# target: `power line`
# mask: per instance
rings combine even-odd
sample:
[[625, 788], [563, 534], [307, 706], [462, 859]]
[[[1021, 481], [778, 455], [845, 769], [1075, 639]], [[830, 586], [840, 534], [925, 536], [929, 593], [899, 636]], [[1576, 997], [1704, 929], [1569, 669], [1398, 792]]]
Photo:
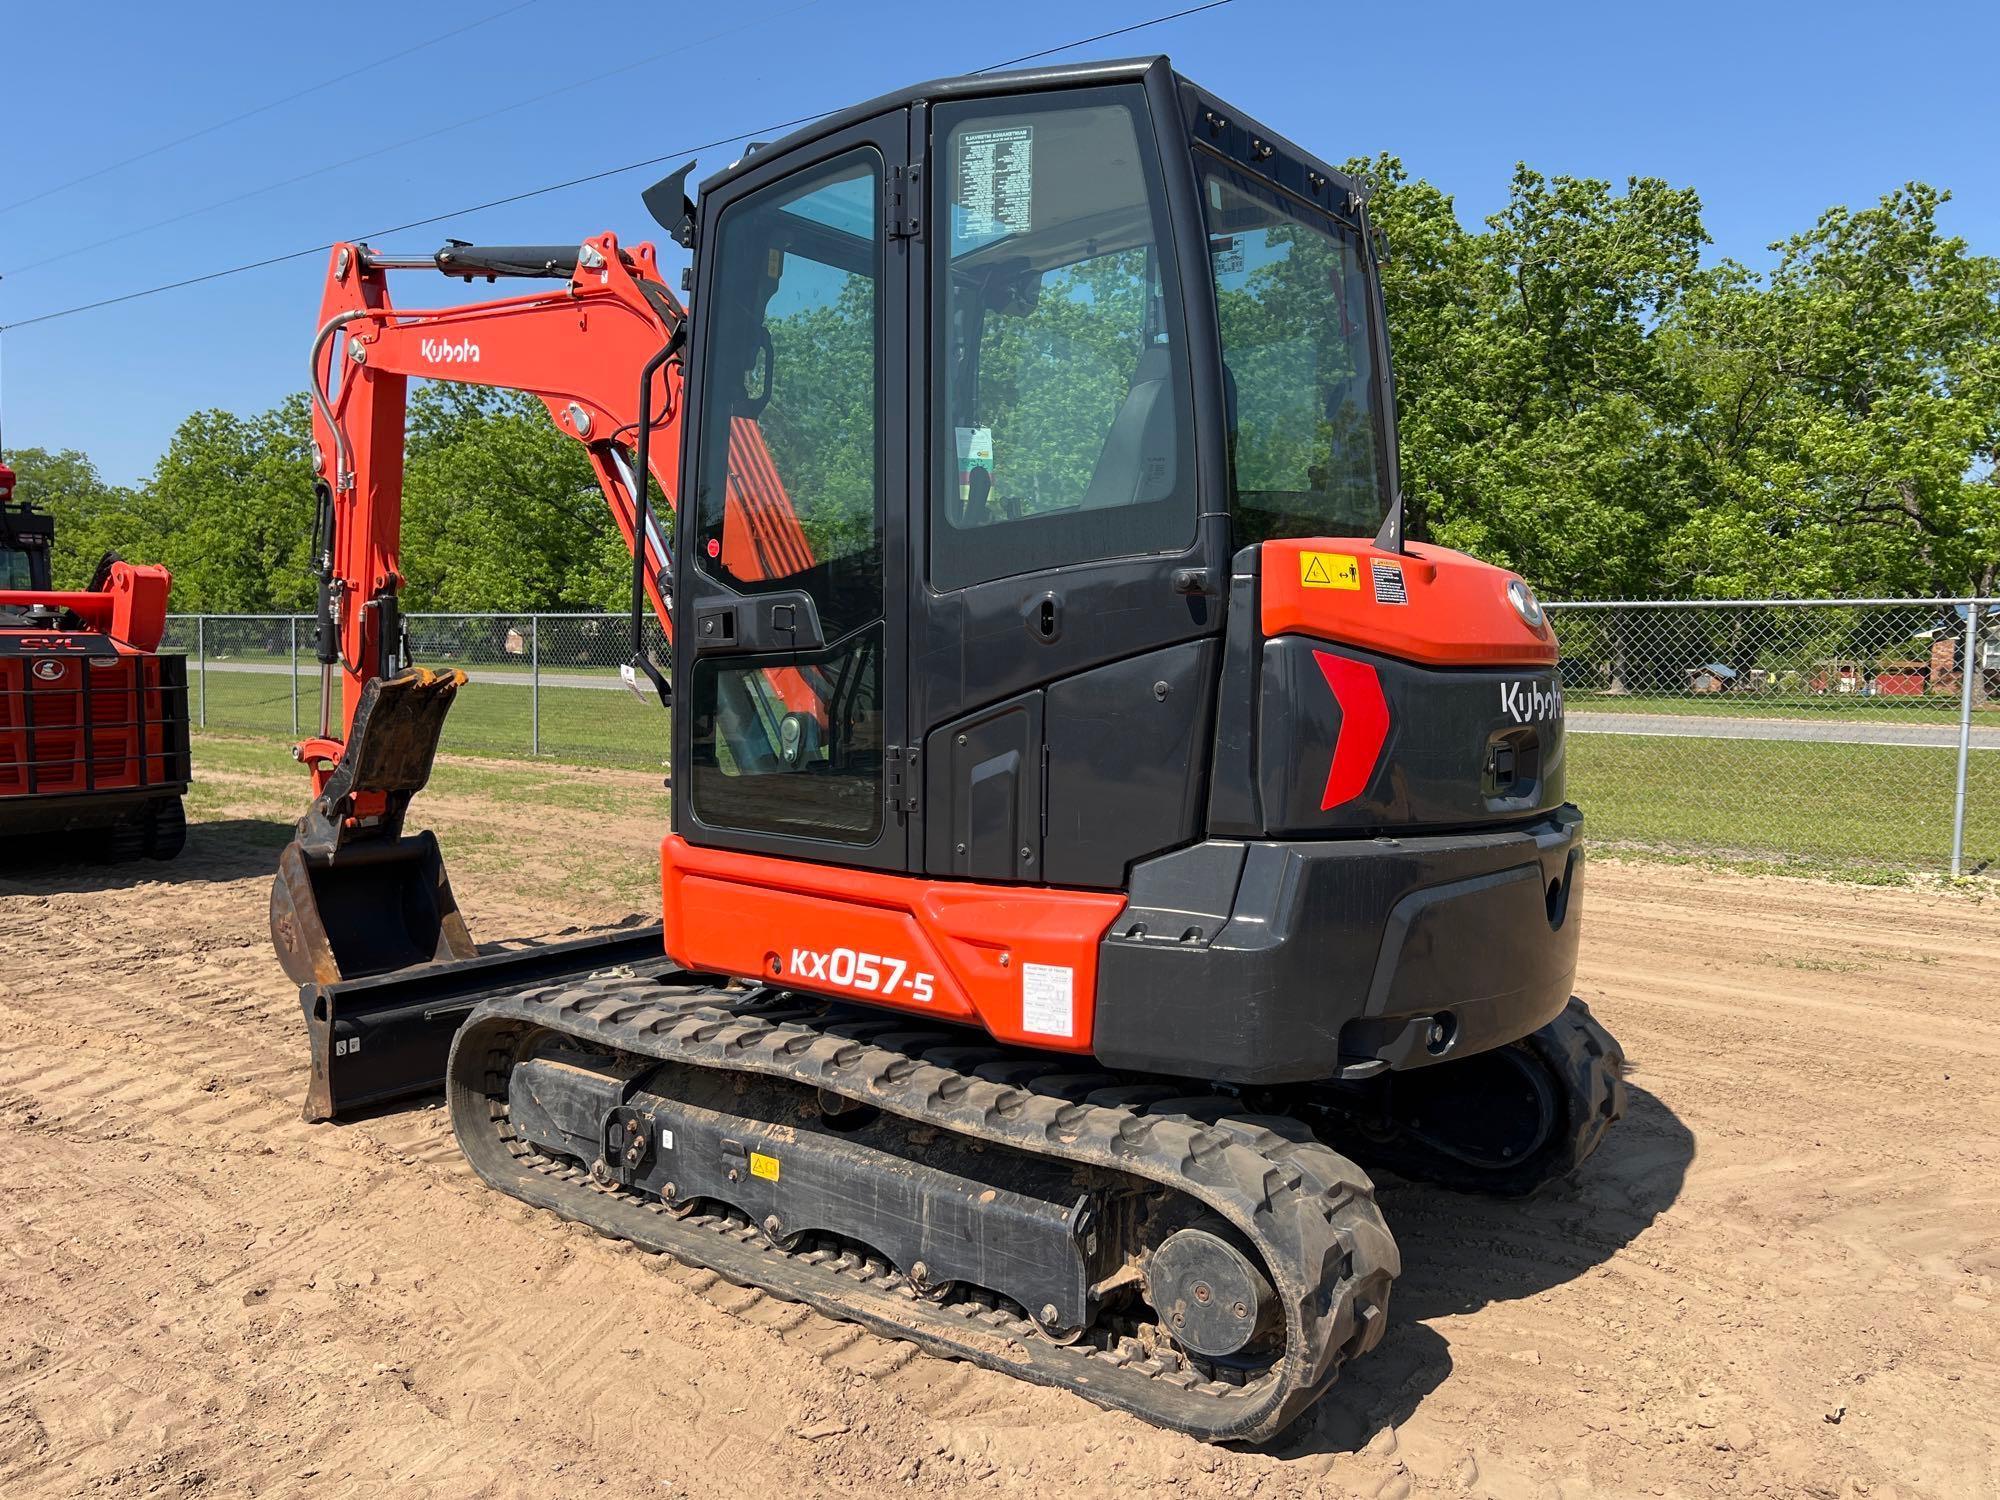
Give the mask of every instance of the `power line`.
[[1107, 31], [1058, 46], [1008, 59], [973, 71], [975, 76], [1045, 57], [1064, 51], [1127, 34], [1225, 6], [1233, 0], [1208, 0], [1208, 2], [1148, 20]]
[[[190, 209], [144, 225], [92, 240], [92, 249], [99, 249], [201, 216], [217, 210], [427, 141], [607, 80], [756, 27], [760, 27], [817, 4], [822, 0], [804, 0], [774, 15], [761, 13], [754, 19], [538, 94], [530, 95], [479, 114], [455, 119], [444, 125]], [[0, 280], [12, 278], [52, 263], [45, 259], [0, 272]]]
[[8, 213], [136, 163], [346, 81], [372, 69], [394, 62], [528, 8], [539, 0], [519, 0], [515, 4], [388, 55], [380, 57], [282, 97], [254, 107], [67, 180], [0, 207], [0, 214]]
[[[362, 242], [479, 213], [672, 161], [751, 137], [767, 136], [817, 120], [829, 111], [818, 111], [704, 142], [450, 211], [343, 238]], [[170, 282], [6, 323], [0, 323], [0, 334], [325, 253], [343, 240], [332, 240], [313, 246], [223, 268]], [[976, 75], [1153, 27], [1232, 4], [1235, 0], [1210, 0], [1201, 4], [974, 70]]]

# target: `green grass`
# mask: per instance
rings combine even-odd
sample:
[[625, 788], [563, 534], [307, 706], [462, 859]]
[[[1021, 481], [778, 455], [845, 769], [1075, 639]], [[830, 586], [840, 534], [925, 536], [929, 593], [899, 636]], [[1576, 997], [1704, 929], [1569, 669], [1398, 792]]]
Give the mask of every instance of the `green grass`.
[[[1941, 874], [1949, 865], [1956, 750], [1944, 748], [1592, 734], [1568, 738], [1568, 796], [1585, 810], [1587, 832], [1594, 843], [1625, 843], [1697, 855], [1713, 853], [1801, 862], [1830, 869], [1849, 866], [1908, 867]], [[1965, 849], [1967, 869], [2000, 864], [2000, 754], [1977, 751], [1969, 764]]]
[[[664, 768], [668, 755], [668, 717], [660, 708], [622, 691], [545, 687], [540, 694], [540, 752], [550, 760], [638, 769]], [[440, 749], [463, 754], [528, 757], [534, 745], [531, 687], [474, 681], [461, 691], [447, 719]], [[220, 672], [206, 674], [205, 687], [190, 683], [191, 711], [207, 729], [292, 736], [292, 680], [284, 675]], [[317, 733], [320, 686], [316, 675], [298, 680], [298, 721], [301, 734]]]
[[[1956, 749], [1591, 733], [1568, 739], [1568, 796], [1584, 808], [1591, 840], [1598, 845], [1631, 845], [1674, 857], [1774, 863], [1852, 878], [1904, 869], [1942, 875], [1949, 863]], [[581, 811], [638, 812], [650, 791], [550, 777], [532, 769], [529, 688], [475, 682], [461, 693], [446, 723], [443, 751], [521, 761], [520, 767], [441, 763], [434, 786]], [[542, 760], [567, 764], [664, 771], [668, 752], [668, 716], [627, 693], [544, 687], [541, 705]], [[204, 756], [263, 755], [292, 737], [290, 686], [284, 676], [219, 673], [207, 677], [207, 728], [257, 738]], [[1968, 872], [2000, 868], [2000, 753], [1975, 750], [1970, 761], [1965, 849]], [[1684, 699], [1572, 699], [1572, 709], [1616, 705], [1631, 712], [1708, 711], [1708, 705]], [[318, 680], [300, 680], [300, 719], [306, 734], [317, 728]], [[1876, 707], [1880, 700], [1850, 700], [1842, 706], [1876, 721], [1902, 715]]]

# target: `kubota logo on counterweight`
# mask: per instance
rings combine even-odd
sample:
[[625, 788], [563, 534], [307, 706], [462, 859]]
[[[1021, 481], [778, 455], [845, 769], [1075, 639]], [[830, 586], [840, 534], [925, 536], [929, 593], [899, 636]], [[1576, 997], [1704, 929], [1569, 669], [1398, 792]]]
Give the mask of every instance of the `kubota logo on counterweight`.
[[455, 342], [426, 337], [420, 344], [420, 351], [425, 359], [434, 363], [479, 363], [481, 355], [479, 346], [469, 339], [462, 339]]
[[1502, 681], [1500, 685], [1501, 711], [1514, 723], [1523, 724], [1546, 718], [1560, 718], [1564, 712], [1560, 683], [1552, 682], [1544, 686], [1540, 681]]

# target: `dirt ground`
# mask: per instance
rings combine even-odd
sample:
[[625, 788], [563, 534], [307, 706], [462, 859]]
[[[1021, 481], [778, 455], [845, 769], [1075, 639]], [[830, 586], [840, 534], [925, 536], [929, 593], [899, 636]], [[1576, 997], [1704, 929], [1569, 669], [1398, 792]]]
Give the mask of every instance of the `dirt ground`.
[[[196, 829], [178, 865], [111, 872], [39, 862], [0, 878], [0, 1495], [790, 1496], [972, 1492], [1285, 1496], [1995, 1496], [2000, 1479], [2000, 902], [1934, 891], [1876, 889], [1598, 859], [1587, 882], [1582, 992], [1631, 1053], [1634, 1111], [1577, 1183], [1526, 1204], [1495, 1204], [1389, 1182], [1381, 1198], [1405, 1255], [1387, 1339], [1271, 1451], [1212, 1450], [1058, 1394], [943, 1361], [594, 1237], [489, 1193], [462, 1166], [435, 1105], [339, 1127], [301, 1124], [302, 1026], [264, 935], [268, 871], [300, 792], [268, 751], [205, 745]], [[661, 804], [656, 778], [464, 765], [425, 796], [479, 936], [543, 935], [648, 909]]]

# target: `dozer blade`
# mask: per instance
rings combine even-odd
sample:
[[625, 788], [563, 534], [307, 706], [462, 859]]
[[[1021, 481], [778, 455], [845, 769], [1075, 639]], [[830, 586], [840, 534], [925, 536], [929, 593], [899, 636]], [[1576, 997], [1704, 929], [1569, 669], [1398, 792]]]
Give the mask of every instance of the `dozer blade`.
[[482, 1000], [552, 984], [563, 985], [610, 974], [655, 977], [675, 968], [664, 952], [663, 930], [658, 924], [543, 945], [418, 966], [367, 977], [301, 985], [300, 997], [310, 1039], [311, 1063], [304, 1118], [322, 1122], [442, 1088], [453, 1038], [465, 1016]]

